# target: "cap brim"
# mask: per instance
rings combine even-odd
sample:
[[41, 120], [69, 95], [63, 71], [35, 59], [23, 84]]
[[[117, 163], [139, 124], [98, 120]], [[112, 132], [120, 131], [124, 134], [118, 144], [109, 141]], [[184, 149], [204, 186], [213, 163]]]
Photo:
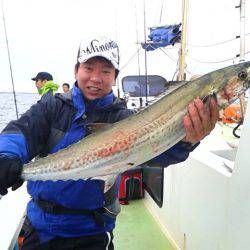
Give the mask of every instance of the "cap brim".
[[81, 56], [79, 59], [78, 57], [78, 62], [80, 63], [84, 63], [88, 61], [90, 59], [96, 57], [102, 57], [106, 59], [111, 62], [111, 63], [115, 69], [119, 69], [119, 65], [114, 61], [107, 57], [101, 54], [94, 54], [96, 55], [91, 55], [84, 58], [84, 60], [81, 60]]
[[30, 79], [34, 81], [38, 80], [34, 77], [35, 78], [32, 78]]

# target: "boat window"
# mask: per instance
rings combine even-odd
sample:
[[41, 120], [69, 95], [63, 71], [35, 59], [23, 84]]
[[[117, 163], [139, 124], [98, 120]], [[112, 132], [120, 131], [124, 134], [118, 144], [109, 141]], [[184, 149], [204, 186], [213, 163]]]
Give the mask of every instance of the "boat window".
[[136, 76], [127, 76], [122, 79], [122, 84], [123, 92], [125, 93], [129, 93], [130, 97], [141, 97], [146, 96], [146, 84], [148, 81], [148, 96], [156, 96], [166, 91], [168, 87], [168, 85], [166, 79], [160, 76], [156, 75], [148, 75], [147, 77], [144, 75]]
[[144, 164], [143, 167], [143, 181], [144, 187], [149, 194], [153, 199], [159, 207], [162, 207], [163, 201], [163, 193], [164, 173], [164, 169], [162, 166], [149, 162], [151, 163]]

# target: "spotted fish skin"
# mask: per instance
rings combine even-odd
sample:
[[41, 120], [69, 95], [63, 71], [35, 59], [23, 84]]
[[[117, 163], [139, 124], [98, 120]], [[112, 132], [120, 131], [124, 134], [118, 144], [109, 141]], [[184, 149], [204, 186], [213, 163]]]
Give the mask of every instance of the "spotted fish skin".
[[174, 91], [164, 96], [152, 105], [129, 117], [104, 129], [86, 137], [79, 142], [71, 146], [56, 153], [24, 165], [22, 175], [23, 180], [73, 180], [90, 178], [117, 174], [123, 172], [128, 169], [141, 164], [151, 159], [165, 151], [181, 140], [185, 137], [185, 131], [182, 122], [182, 118], [187, 112], [187, 107], [189, 103], [198, 97], [204, 100], [210, 95], [216, 95], [218, 104], [223, 109], [237, 99], [242, 93], [248, 89], [250, 82], [250, 62], [246, 62], [214, 71], [187, 83]]

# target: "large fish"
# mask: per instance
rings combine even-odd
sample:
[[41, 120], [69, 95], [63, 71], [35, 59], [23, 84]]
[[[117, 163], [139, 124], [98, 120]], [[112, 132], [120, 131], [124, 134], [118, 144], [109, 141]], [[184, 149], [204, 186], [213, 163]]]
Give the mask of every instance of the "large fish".
[[70, 179], [75, 180], [117, 174], [147, 161], [162, 153], [185, 137], [185, 131], [182, 122], [182, 118], [187, 112], [187, 107], [190, 102], [196, 98], [207, 99], [205, 98], [216, 93], [218, 104], [221, 108], [224, 108], [237, 99], [250, 86], [250, 62], [246, 62], [237, 65], [233, 65], [222, 69], [217, 70], [192, 81], [188, 82], [184, 85], [163, 97], [152, 105], [129, 117], [102, 130], [90, 135], [73, 145], [56, 153], [27, 164], [23, 166], [22, 178], [25, 180], [65, 180]]

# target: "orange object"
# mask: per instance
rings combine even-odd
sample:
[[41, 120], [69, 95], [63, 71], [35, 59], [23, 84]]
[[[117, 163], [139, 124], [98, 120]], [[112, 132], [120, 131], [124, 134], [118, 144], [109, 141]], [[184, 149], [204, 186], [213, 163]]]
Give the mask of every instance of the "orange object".
[[23, 236], [19, 236], [18, 239], [18, 249], [21, 250], [24, 238]]
[[222, 121], [224, 123], [239, 123], [242, 117], [241, 113], [241, 109], [240, 104], [232, 104], [223, 110]]

